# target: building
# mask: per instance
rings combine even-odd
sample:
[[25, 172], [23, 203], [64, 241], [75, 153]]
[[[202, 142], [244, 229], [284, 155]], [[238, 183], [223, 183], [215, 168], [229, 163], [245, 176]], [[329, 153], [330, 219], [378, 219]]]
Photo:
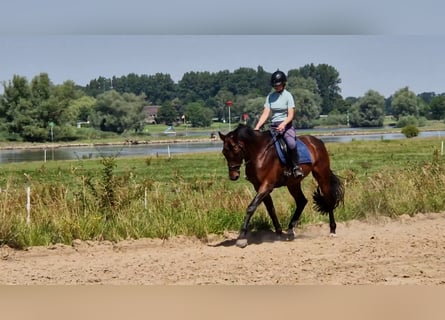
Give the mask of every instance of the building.
[[157, 124], [157, 115], [160, 108], [160, 106], [156, 106], [152, 105], [153, 106], [145, 106], [143, 107], [143, 111], [145, 114], [145, 122], [148, 124]]

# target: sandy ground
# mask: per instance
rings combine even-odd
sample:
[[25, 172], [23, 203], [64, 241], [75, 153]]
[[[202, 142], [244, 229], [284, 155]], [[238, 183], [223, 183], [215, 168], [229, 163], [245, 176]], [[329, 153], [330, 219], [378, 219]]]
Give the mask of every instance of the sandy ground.
[[105, 242], [74, 241], [72, 246], [56, 245], [45, 247], [34, 247], [20, 251], [5, 247], [0, 248], [0, 284], [28, 285], [39, 284], [77, 285], [82, 284], [182, 285], [233, 284], [283, 285], [310, 284], [387, 284], [391, 285], [412, 284], [445, 285], [445, 217], [445, 213], [420, 214], [413, 217], [403, 216], [396, 220], [338, 223], [336, 238], [328, 237], [329, 227], [325, 224], [307, 226], [297, 230], [297, 238], [292, 241], [278, 241], [271, 232], [251, 233], [249, 239], [249, 244], [244, 250], [235, 246], [236, 233], [210, 237], [206, 243], [192, 238], [181, 237], [167, 240], [152, 239], [130, 240], [117, 243]]

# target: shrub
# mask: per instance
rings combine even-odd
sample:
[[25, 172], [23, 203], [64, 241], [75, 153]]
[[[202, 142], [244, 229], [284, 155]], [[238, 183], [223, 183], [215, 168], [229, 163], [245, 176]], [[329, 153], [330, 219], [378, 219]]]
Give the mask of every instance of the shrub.
[[425, 117], [417, 117], [410, 115], [412, 116], [406, 116], [402, 117], [397, 121], [396, 125], [398, 128], [402, 128], [407, 126], [410, 125], [421, 127], [426, 125], [426, 121], [427, 121]]
[[419, 130], [416, 126], [412, 125], [408, 125], [403, 128], [402, 129], [402, 133], [406, 136], [404, 137], [410, 138], [415, 137], [419, 135]]

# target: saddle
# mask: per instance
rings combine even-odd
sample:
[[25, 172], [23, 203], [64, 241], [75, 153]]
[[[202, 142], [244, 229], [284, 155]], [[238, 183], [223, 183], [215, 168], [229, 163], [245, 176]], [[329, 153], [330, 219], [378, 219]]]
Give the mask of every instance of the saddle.
[[[288, 147], [283, 135], [278, 134], [274, 131], [270, 130], [274, 143], [276, 149], [280, 160], [282, 164], [287, 166], [290, 164], [290, 160], [288, 156], [288, 152], [287, 151]], [[308, 149], [306, 145], [296, 136], [296, 141], [297, 149], [299, 156], [299, 164], [312, 164], [312, 160]]]

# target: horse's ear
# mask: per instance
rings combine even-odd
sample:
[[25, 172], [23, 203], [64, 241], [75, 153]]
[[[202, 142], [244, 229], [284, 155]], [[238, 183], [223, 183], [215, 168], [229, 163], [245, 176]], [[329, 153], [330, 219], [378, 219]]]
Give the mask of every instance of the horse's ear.
[[222, 141], [224, 141], [226, 136], [227, 135], [225, 135], [218, 131], [219, 136]]

